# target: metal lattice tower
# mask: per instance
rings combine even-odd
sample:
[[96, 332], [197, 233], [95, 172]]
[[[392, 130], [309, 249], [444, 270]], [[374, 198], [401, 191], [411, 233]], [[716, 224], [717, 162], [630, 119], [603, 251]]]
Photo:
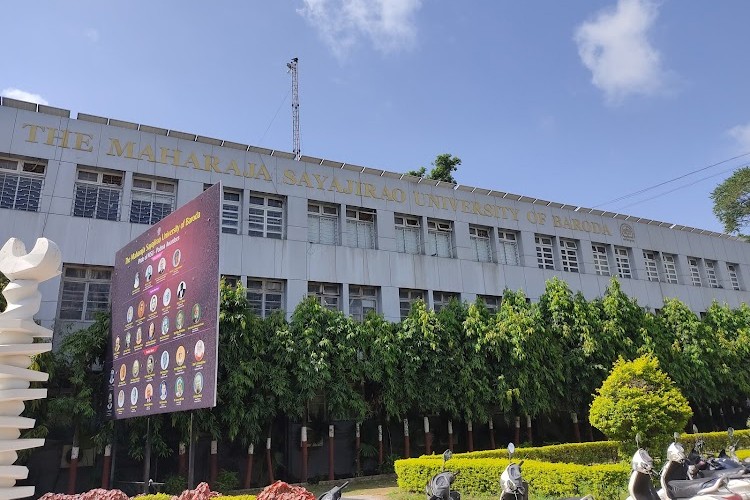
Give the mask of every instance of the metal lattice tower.
[[298, 82], [298, 58], [294, 57], [287, 65], [292, 78], [292, 107], [293, 129], [293, 151], [295, 155], [295, 159], [299, 160], [301, 156], [300, 133], [299, 103]]

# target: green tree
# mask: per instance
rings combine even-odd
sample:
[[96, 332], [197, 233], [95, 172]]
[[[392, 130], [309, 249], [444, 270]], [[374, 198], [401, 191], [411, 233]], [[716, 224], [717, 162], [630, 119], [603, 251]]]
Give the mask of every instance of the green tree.
[[48, 424], [69, 428], [73, 431], [72, 446], [78, 447], [83, 439], [92, 438], [97, 444], [106, 440], [96, 436], [109, 432], [109, 426], [103, 425], [103, 410], [107, 392], [106, 375], [101, 368], [105, 360], [106, 346], [109, 340], [111, 315], [107, 313], [97, 315], [95, 322], [87, 328], [70, 333], [63, 338], [57, 357], [56, 376], [61, 387], [59, 392], [48, 401]]
[[737, 170], [712, 191], [711, 198], [714, 204], [713, 209], [715, 215], [723, 225], [726, 232], [731, 233], [739, 233], [750, 221], [750, 167], [744, 167]]
[[621, 358], [615, 364], [610, 374], [599, 389], [590, 409], [590, 423], [611, 439], [623, 442], [623, 451], [631, 449], [634, 437], [639, 432], [645, 445], [660, 451], [664, 443], [669, 440], [672, 433], [681, 431], [693, 413], [686, 399], [667, 374], [660, 369], [658, 359], [649, 355], [644, 355], [632, 361], [626, 361]]
[[457, 170], [458, 166], [461, 165], [461, 159], [448, 153], [439, 154], [432, 163], [433, 168], [431, 169], [430, 173], [426, 175], [426, 167], [420, 167], [420, 169], [408, 171], [406, 175], [410, 175], [455, 184], [457, 183], [452, 173]]

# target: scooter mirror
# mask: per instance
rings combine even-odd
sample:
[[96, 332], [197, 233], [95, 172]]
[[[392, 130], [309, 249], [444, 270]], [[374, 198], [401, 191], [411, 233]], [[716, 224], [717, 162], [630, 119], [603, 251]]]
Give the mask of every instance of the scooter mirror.
[[673, 435], [673, 440], [675, 443], [678, 442], [680, 435], [678, 432], [674, 432]]
[[515, 450], [515, 446], [512, 442], [508, 444], [507, 448], [510, 458], [514, 454]]
[[636, 443], [639, 448], [641, 447], [641, 434], [639, 433], [637, 433], [635, 437], [635, 439]]
[[698, 429], [697, 425], [693, 424], [692, 426], [692, 430], [694, 434], [697, 434], [698, 433]]
[[734, 431], [733, 427], [728, 427], [727, 432], [728, 436], [730, 440], [732, 439], [734, 435]]
[[443, 456], [443, 461], [446, 462], [451, 459], [453, 455], [451, 450], [449, 449], [448, 449], [444, 451]]

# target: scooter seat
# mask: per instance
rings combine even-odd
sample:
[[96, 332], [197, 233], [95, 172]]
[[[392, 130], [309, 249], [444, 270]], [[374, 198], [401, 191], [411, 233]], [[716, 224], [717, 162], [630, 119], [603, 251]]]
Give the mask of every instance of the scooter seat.
[[701, 478], [716, 478], [720, 477], [739, 478], [750, 478], [750, 470], [745, 467], [739, 467], [737, 468], [728, 469], [710, 470], [702, 470], [698, 471], [698, 476]]
[[674, 480], [669, 482], [667, 486], [668, 488], [669, 497], [675, 499], [697, 497], [698, 492], [704, 489], [714, 486], [721, 478], [711, 478], [709, 479], [683, 480]]

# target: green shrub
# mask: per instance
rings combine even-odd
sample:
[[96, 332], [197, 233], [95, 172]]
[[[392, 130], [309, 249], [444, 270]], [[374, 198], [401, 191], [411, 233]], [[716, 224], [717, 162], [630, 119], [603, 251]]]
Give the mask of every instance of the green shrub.
[[[172, 500], [172, 495], [165, 493], [159, 493], [157, 494], [140, 495], [132, 498], [138, 500]], [[232, 495], [226, 496], [222, 495], [220, 500], [257, 500], [255, 495], [244, 494], [246, 495]]]
[[219, 472], [215, 481], [211, 486], [213, 491], [217, 491], [222, 493], [239, 489], [239, 476], [237, 472], [222, 469]]
[[167, 477], [164, 482], [163, 488], [163, 492], [172, 495], [178, 495], [187, 489], [187, 480], [185, 477], [178, 475], [173, 475]]
[[[553, 462], [570, 463], [584, 465], [610, 463], [618, 463], [618, 443], [613, 441], [597, 441], [599, 442], [570, 443], [538, 447], [516, 448], [514, 459], [537, 460], [547, 462]], [[490, 450], [453, 454], [454, 458], [493, 458], [508, 459], [507, 450], [503, 449]], [[442, 455], [426, 455], [421, 458], [435, 458], [440, 459]]]
[[[717, 453], [721, 450], [726, 448], [729, 444], [727, 432], [717, 432], [690, 434], [682, 434], [680, 440], [684, 447], [688, 450], [692, 447], [698, 437], [704, 441], [704, 451], [708, 453]], [[734, 440], [738, 441], [737, 449], [746, 449], [750, 448], [750, 430], [738, 430], [734, 432]]]
[[589, 416], [591, 424], [605, 434], [608, 438], [622, 442], [621, 452], [629, 455], [635, 448], [634, 437], [640, 433], [644, 446], [661, 450], [671, 439], [672, 433], [681, 431], [693, 413], [688, 402], [667, 374], [660, 369], [658, 359], [647, 354], [632, 361], [626, 361], [621, 358], [616, 362], [610, 374], [597, 391], [597, 395], [591, 405]]
[[[533, 495], [559, 497], [592, 494], [597, 498], [606, 499], [618, 498], [625, 492], [630, 472], [629, 466], [624, 464], [585, 465], [561, 463], [550, 463], [533, 460], [526, 460], [522, 467], [523, 478], [530, 483], [530, 489]], [[455, 472], [460, 472], [454, 484], [455, 489], [463, 494], [497, 496], [500, 492], [499, 478], [510, 460], [493, 458], [472, 459], [466, 458], [453, 458], [446, 464], [448, 469]], [[422, 493], [428, 480], [442, 469], [442, 462], [431, 458], [396, 460], [395, 467], [399, 487], [405, 490]]]

